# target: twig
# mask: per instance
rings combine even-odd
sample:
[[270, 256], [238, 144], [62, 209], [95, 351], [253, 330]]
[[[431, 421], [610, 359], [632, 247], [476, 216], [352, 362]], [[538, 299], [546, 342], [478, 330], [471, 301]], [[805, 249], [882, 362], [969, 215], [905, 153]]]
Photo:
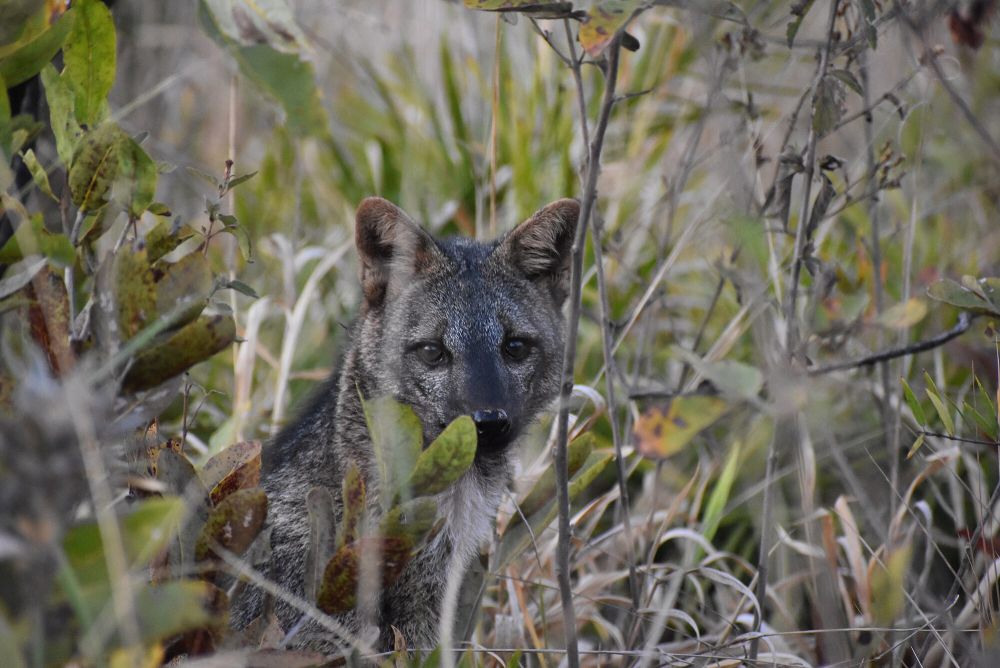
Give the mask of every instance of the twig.
[[1000, 145], [989, 133], [966, 102], [944, 74], [937, 60], [937, 55], [928, 42], [925, 35], [920, 26], [915, 23], [912, 17], [896, 0], [894, 7], [903, 22], [912, 33], [918, 37], [924, 48], [925, 57], [921, 59], [929, 65], [941, 85], [968, 123], [993, 154], [995, 160], [1000, 161]]
[[810, 376], [822, 375], [831, 372], [873, 365], [885, 361], [914, 354], [939, 347], [959, 336], [968, 330], [975, 319], [975, 315], [964, 310], [960, 315], [958, 323], [951, 329], [932, 338], [902, 347], [887, 350], [854, 360], [817, 367], [807, 370]]
[[964, 443], [982, 445], [992, 447], [996, 447], [1000, 446], [1000, 443], [993, 441], [989, 441], [981, 439], [977, 439], [955, 436], [943, 433], [921, 430], [917, 434], [928, 436]]
[[[826, 38], [820, 49], [820, 60], [810, 94], [812, 100], [805, 163], [805, 181], [803, 189], [801, 211], [797, 227], [791, 282], [785, 312], [785, 324], [786, 328], [785, 351], [791, 363], [797, 346], [796, 304], [799, 280], [803, 259], [810, 208], [810, 196], [818, 137], [813, 122], [817, 109], [817, 92], [829, 65], [831, 47], [837, 14], [839, 0], [833, 0], [830, 4], [830, 9], [826, 31]], [[758, 580], [755, 593], [760, 607], [766, 603], [769, 552], [771, 548], [771, 538], [773, 518], [773, 477], [777, 462], [778, 444], [790, 426], [787, 417], [777, 421], [768, 449], [766, 464], [760, 548], [758, 559]], [[752, 662], [756, 662], [759, 651], [759, 637], [755, 635], [750, 644], [749, 657]], [[754, 619], [754, 631], [760, 633], [762, 619]]]
[[571, 275], [570, 311], [562, 368], [562, 381], [557, 426], [557, 437], [554, 457], [557, 483], [557, 496], [559, 516], [558, 527], [559, 534], [556, 564], [563, 609], [567, 660], [570, 668], [579, 668], [579, 659], [576, 634], [576, 624], [569, 568], [570, 534], [570, 515], [568, 490], [567, 450], [569, 401], [572, 391], [576, 349], [576, 340], [581, 312], [582, 269], [587, 226], [596, 200], [597, 177], [600, 169], [600, 157], [611, 111], [614, 104], [614, 91], [617, 80], [620, 46], [619, 38], [615, 37], [607, 50], [606, 81], [598, 123], [591, 143], [586, 169], [586, 181], [582, 196], [581, 209], [573, 245]]

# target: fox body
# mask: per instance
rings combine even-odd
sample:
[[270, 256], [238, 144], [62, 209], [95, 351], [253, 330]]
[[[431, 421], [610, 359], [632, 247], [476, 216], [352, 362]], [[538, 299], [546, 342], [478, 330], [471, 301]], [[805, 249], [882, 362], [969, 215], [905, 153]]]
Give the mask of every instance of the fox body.
[[[471, 415], [477, 427], [477, 452], [472, 467], [436, 499], [441, 528], [405, 568], [399, 579], [356, 610], [337, 617], [346, 629], [384, 649], [392, 649], [395, 627], [411, 647], [430, 647], [437, 643], [440, 608], [450, 563], [466, 568], [491, 534], [495, 514], [511, 477], [512, 445], [558, 391], [563, 345], [561, 306], [567, 294], [572, 243], [580, 206], [574, 199], [559, 200], [542, 209], [500, 239], [484, 244], [467, 238], [434, 239], [391, 202], [375, 197], [362, 201], [356, 216], [356, 241], [364, 299], [340, 370], [321, 386], [304, 412], [265, 449], [263, 484], [268, 495], [272, 550], [270, 578], [294, 595], [304, 595], [304, 559], [309, 545], [309, 521], [305, 498], [311, 487], [327, 487], [338, 501], [343, 477], [349, 466], [357, 464], [366, 482], [368, 512], [378, 514], [378, 477], [374, 451], [360, 399], [388, 395], [412, 407], [422, 423], [425, 443], [431, 442], [455, 417]], [[243, 626], [263, 612], [263, 593], [250, 587], [235, 601], [234, 625]], [[328, 649], [343, 644], [311, 622], [304, 625], [294, 644]], [[279, 600], [274, 609], [284, 629], [292, 628], [303, 613]], [[342, 510], [337, 501], [333, 512], [339, 523]]]

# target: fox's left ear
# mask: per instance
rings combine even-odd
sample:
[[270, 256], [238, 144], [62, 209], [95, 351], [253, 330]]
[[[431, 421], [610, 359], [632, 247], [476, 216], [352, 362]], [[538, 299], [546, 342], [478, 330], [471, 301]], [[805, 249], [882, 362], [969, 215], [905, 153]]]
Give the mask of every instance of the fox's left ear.
[[549, 286], [556, 304], [562, 304], [568, 294], [573, 243], [581, 206], [577, 200], [565, 198], [551, 203], [520, 224], [501, 240], [499, 248], [506, 260], [515, 266], [531, 280]]

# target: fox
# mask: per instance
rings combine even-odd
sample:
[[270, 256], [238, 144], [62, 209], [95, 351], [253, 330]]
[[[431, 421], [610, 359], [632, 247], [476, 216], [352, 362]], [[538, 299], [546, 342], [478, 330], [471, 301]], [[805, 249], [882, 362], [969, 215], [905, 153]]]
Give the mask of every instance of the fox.
[[[439, 531], [407, 564], [396, 582], [376, 593], [365, 615], [357, 609], [337, 616], [335, 621], [358, 638], [370, 638], [377, 651], [392, 651], [400, 634], [409, 648], [431, 648], [437, 644], [442, 601], [449, 570], [457, 563], [465, 572], [492, 535], [497, 512], [511, 482], [518, 440], [559, 393], [564, 343], [562, 308], [568, 294], [573, 245], [580, 208], [577, 200], [566, 198], [551, 202], [499, 238], [485, 243], [465, 237], [435, 238], [396, 205], [378, 196], [363, 199], [356, 212], [355, 233], [362, 301], [339, 368], [318, 388], [304, 410], [263, 449], [262, 485], [268, 497], [271, 551], [269, 576], [274, 583], [301, 597], [304, 590], [304, 560], [309, 544], [308, 490], [318, 486], [327, 488], [338, 501], [345, 472], [355, 464], [367, 485], [367, 512], [377, 515], [379, 475], [361, 400], [385, 395], [411, 407], [421, 422], [425, 447], [459, 416], [470, 415], [476, 428], [476, 454], [468, 471], [435, 498]], [[322, 650], [342, 649], [342, 643], [289, 604], [277, 601], [272, 609], [283, 629], [299, 628], [293, 646]], [[235, 628], [245, 627], [265, 610], [265, 593], [249, 585], [242, 591], [231, 612]], [[338, 523], [343, 510], [337, 501], [332, 511]]]

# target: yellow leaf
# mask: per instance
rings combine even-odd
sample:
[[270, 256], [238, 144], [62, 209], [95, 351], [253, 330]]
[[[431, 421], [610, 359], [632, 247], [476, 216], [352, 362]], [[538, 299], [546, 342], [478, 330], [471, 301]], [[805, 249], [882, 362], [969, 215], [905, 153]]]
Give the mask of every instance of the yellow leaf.
[[646, 457], [657, 458], [665, 458], [677, 453], [700, 432], [714, 422], [726, 412], [728, 405], [725, 401], [714, 397], [702, 396], [684, 396], [675, 398], [666, 406], [651, 406], [644, 411], [633, 428], [633, 439], [638, 451]]
[[895, 329], [904, 329], [912, 326], [918, 323], [926, 316], [927, 310], [927, 306], [925, 302], [918, 298], [911, 298], [905, 302], [899, 303], [886, 310], [878, 317], [877, 322], [883, 326]]
[[869, 579], [871, 595], [873, 623], [878, 626], [889, 626], [899, 617], [902, 612], [905, 602], [905, 577], [911, 561], [911, 550], [909, 546], [905, 546], [889, 554], [883, 563], [873, 563], [869, 570]]

